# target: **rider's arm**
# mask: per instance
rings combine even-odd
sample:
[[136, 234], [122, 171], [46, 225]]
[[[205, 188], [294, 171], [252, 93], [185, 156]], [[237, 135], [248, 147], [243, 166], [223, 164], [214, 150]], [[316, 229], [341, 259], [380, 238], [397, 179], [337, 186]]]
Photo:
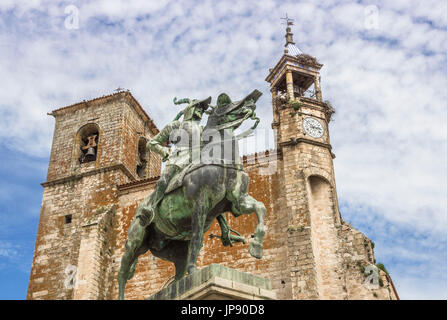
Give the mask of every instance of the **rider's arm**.
[[169, 138], [172, 131], [179, 128], [180, 127], [180, 123], [178, 120], [174, 120], [165, 127], [155, 136], [147, 142], [146, 147], [146, 148], [158, 153], [162, 156], [162, 161], [166, 161], [170, 154], [170, 150], [168, 147], [164, 147], [162, 143], [169, 142]]
[[174, 121], [181, 119], [180, 118], [184, 113], [184, 111], [180, 111], [174, 119]]

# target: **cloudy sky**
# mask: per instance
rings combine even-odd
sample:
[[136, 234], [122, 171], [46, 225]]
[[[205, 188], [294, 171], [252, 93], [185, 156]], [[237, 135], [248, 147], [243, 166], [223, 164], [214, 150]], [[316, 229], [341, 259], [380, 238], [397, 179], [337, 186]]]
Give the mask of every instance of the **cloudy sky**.
[[[264, 93], [258, 104], [258, 113], [262, 118], [259, 128], [270, 128], [272, 117], [268, 84], [263, 80], [282, 55], [285, 31], [280, 19], [287, 13], [295, 22], [293, 29], [295, 42], [301, 50], [316, 57], [324, 66], [321, 72], [323, 98], [331, 101], [337, 112], [330, 127], [340, 208], [343, 218], [374, 241], [377, 261], [384, 263], [391, 275], [402, 299], [447, 299], [447, 223], [445, 190], [447, 178], [447, 134], [445, 130], [447, 90], [447, 1], [287, 1], [283, 0], [241, 1], [206, 0], [198, 1], [137, 0], [133, 1], [89, 1], [1, 0], [0, 5], [0, 142], [2, 150], [0, 173], [0, 299], [25, 299], [42, 195], [41, 182], [45, 181], [55, 119], [46, 112], [69, 104], [111, 93], [118, 87], [129, 89], [160, 128], [177, 112], [166, 112], [172, 105], [172, 97], [204, 98], [211, 95], [215, 103], [218, 94], [225, 91], [236, 101], [257, 87]], [[272, 147], [258, 142], [257, 151]]]

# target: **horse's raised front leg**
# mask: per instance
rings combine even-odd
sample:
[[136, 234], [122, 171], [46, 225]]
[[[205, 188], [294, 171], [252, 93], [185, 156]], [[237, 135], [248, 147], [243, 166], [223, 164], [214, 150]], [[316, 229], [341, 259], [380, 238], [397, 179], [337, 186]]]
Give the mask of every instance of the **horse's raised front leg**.
[[250, 243], [249, 252], [252, 256], [259, 259], [262, 258], [263, 245], [262, 244], [263, 238], [265, 234], [264, 218], [266, 213], [266, 209], [263, 203], [246, 194], [240, 197], [236, 208], [233, 204], [232, 210], [235, 215], [248, 214], [255, 212], [257, 216], [258, 224], [255, 230], [254, 235], [254, 240]]
[[141, 224], [139, 220], [141, 218], [134, 218], [129, 229], [127, 238], [125, 246], [125, 252], [121, 260], [121, 264], [120, 269], [118, 273], [118, 277], [119, 291], [118, 299], [123, 300], [124, 298], [125, 287], [127, 282], [133, 275], [135, 271], [138, 260], [138, 256], [145, 253], [149, 248], [145, 245], [146, 229]]
[[[238, 232], [230, 227], [224, 213], [217, 217], [217, 220], [221, 229], [221, 236], [217, 236], [212, 234], [210, 234], [210, 238], [217, 237], [221, 239], [223, 245], [226, 246], [233, 246], [233, 242], [241, 242], [245, 244], [245, 238]], [[232, 232], [236, 234], [237, 235], [231, 235]]]

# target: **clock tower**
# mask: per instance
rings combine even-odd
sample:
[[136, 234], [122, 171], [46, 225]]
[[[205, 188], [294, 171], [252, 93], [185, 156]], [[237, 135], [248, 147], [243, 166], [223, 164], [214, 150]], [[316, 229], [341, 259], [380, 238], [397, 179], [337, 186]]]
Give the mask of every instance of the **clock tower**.
[[320, 80], [320, 70], [323, 66], [316, 58], [302, 52], [295, 44], [290, 26], [294, 24], [286, 17], [287, 24], [283, 54], [275, 67], [270, 69], [266, 81], [270, 83], [273, 111], [273, 121], [272, 126], [276, 134], [276, 147], [282, 155], [281, 169], [282, 175], [280, 190], [283, 190], [283, 198], [278, 213], [287, 218], [290, 238], [287, 242], [287, 253], [291, 274], [290, 283], [285, 283], [287, 295], [297, 299], [352, 299], [349, 267], [356, 268], [345, 239], [356, 238], [363, 240], [365, 251], [361, 253], [369, 264], [375, 264], [370, 240], [343, 221], [339, 211], [333, 163], [335, 157], [330, 143], [329, 124], [334, 111], [329, 102], [323, 101]]

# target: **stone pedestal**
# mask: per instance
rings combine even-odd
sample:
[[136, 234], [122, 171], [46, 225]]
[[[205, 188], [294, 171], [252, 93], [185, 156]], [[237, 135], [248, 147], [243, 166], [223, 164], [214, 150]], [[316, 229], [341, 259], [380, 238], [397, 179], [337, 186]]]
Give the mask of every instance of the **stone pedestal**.
[[271, 283], [269, 279], [264, 278], [216, 264], [211, 264], [180, 280], [169, 285], [155, 294], [149, 297], [148, 300], [269, 300], [276, 299], [276, 294], [271, 288]]

